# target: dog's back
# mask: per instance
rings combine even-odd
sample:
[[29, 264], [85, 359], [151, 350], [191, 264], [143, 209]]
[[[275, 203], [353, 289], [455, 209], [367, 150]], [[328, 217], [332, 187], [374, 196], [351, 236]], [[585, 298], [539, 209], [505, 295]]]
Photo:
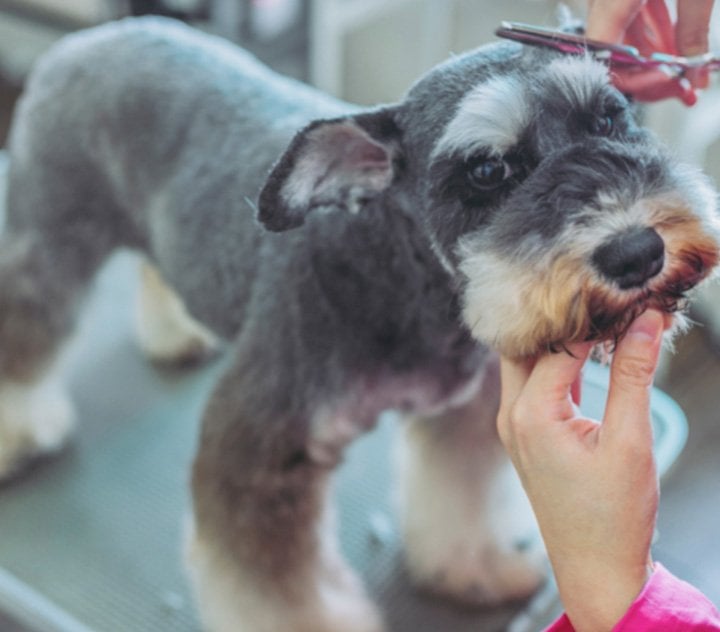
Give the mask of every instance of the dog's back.
[[[230, 159], [243, 168], [233, 174], [246, 186], [257, 187], [268, 168], [287, 144], [293, 133], [313, 118], [346, 113], [349, 107], [296, 81], [271, 72], [249, 54], [219, 38], [206, 36], [173, 20], [153, 17], [123, 20], [66, 37], [41, 59], [29, 78], [15, 123], [11, 143], [15, 155], [35, 139], [68, 161], [77, 153], [107, 165], [109, 184], [134, 185], [131, 194], [143, 196], [143, 177], [155, 187], [173, 171], [174, 164], [190, 155], [214, 166]], [[120, 162], [137, 163], [125, 173], [112, 173], [112, 166]]]
[[[269, 169], [297, 130], [313, 118], [347, 112], [349, 107], [291, 79], [274, 74], [242, 50], [218, 38], [207, 37], [173, 20], [145, 18], [117, 22], [64, 38], [34, 69], [15, 115], [10, 141], [11, 166], [9, 178], [8, 229], [30, 225], [53, 231], [80, 223], [92, 231], [85, 258], [90, 266], [110, 248], [124, 246], [142, 249], [158, 264], [166, 278], [221, 335], [235, 334], [257, 259], [263, 235], [254, 218], [253, 203]], [[212, 304], [208, 295], [208, 284], [214, 284]]]

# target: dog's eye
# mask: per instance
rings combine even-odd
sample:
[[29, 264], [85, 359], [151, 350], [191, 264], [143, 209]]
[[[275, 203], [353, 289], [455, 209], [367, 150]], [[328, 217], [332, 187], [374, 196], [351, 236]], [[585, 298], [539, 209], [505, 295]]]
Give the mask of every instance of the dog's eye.
[[611, 134], [614, 129], [614, 118], [608, 114], [603, 116], [596, 116], [591, 118], [588, 123], [589, 130], [593, 135], [602, 136], [607, 136]]
[[470, 165], [468, 176], [472, 185], [476, 188], [484, 191], [488, 191], [496, 188], [503, 184], [513, 174], [513, 170], [506, 160], [499, 157], [491, 157], [479, 161]]

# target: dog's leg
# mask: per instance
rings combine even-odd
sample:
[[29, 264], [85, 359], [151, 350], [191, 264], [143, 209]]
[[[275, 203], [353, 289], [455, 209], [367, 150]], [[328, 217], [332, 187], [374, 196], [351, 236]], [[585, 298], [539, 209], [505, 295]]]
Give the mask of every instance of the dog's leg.
[[[205, 630], [209, 632], [274, 632], [280, 630], [299, 632], [379, 632], [383, 629], [378, 613], [366, 596], [360, 580], [346, 564], [336, 547], [333, 521], [329, 514], [318, 525], [301, 522], [288, 526], [286, 520], [268, 515], [265, 520], [278, 520], [272, 525], [248, 523], [244, 528], [236, 527], [223, 538], [193, 524], [189, 534], [187, 557]], [[307, 530], [307, 536], [317, 540], [309, 551], [293, 551], [297, 530]], [[245, 542], [230, 541], [233, 535]], [[261, 538], [255, 529], [266, 531]], [[244, 505], [240, 504], [237, 511], [241, 512]]]
[[188, 549], [188, 560], [204, 625], [211, 632], [378, 632], [383, 629], [378, 613], [365, 594], [360, 581], [344, 561], [337, 547], [333, 513], [328, 500], [333, 469], [343, 445], [350, 439], [342, 422], [332, 432], [333, 419], [323, 417], [318, 423], [305, 423], [302, 418], [290, 418], [283, 404], [275, 408], [277, 417], [247, 413], [247, 393], [240, 402], [238, 394], [244, 387], [237, 373], [221, 385], [209, 404], [193, 476], [194, 518]]
[[73, 409], [54, 367], [56, 357], [62, 342], [72, 333], [80, 301], [84, 296], [89, 281], [106, 255], [100, 240], [87, 247], [80, 231], [47, 231], [29, 228], [9, 230], [0, 238], [0, 478], [12, 475], [29, 459], [40, 454], [56, 451], [64, 445], [74, 425]]
[[159, 364], [184, 365], [192, 365], [200, 363], [212, 356], [218, 350], [218, 341], [214, 334], [190, 316], [178, 295], [165, 283], [157, 269], [144, 260], [141, 266], [141, 275], [136, 314], [136, 330], [140, 346], [149, 359]]
[[495, 421], [498, 403], [499, 379], [496, 362], [491, 361], [478, 394], [467, 404], [437, 417], [407, 419], [404, 423], [404, 440], [400, 449], [401, 519], [408, 569], [415, 583], [423, 589], [471, 604], [491, 604], [527, 596], [537, 589], [545, 576], [545, 558], [542, 545], [528, 501], [497, 437]]

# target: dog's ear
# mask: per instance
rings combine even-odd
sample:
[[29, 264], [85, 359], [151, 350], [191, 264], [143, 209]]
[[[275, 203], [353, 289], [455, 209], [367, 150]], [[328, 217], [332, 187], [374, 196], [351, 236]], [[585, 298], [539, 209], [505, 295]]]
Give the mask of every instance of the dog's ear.
[[389, 187], [395, 176], [399, 143], [399, 132], [394, 121], [392, 108], [385, 108], [338, 119], [315, 121], [298, 133], [271, 172], [259, 197], [258, 219], [270, 231], [281, 231], [301, 226], [309, 212], [317, 208], [341, 208], [353, 213], [358, 212], [365, 203]]

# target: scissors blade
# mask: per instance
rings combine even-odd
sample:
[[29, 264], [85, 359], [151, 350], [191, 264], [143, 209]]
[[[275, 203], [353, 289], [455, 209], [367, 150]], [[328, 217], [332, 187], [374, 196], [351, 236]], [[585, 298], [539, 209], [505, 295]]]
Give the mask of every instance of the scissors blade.
[[631, 65], [637, 65], [642, 58], [637, 48], [627, 45], [613, 44], [597, 41], [578, 34], [564, 32], [548, 28], [513, 22], [502, 22], [499, 28], [494, 33], [499, 37], [513, 40], [523, 43], [552, 48], [567, 54], [582, 54], [590, 52], [600, 59]]

